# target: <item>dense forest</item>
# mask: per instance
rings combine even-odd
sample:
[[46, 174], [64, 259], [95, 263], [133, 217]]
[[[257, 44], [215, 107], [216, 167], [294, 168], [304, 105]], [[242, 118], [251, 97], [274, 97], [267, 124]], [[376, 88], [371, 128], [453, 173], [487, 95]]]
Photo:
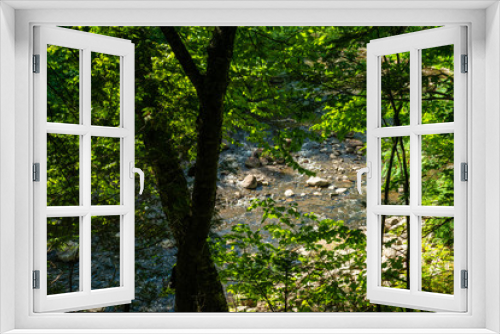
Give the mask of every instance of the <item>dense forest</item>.
[[[366, 197], [355, 192], [355, 173], [366, 164], [366, 44], [371, 40], [421, 30], [425, 27], [66, 27], [73, 29], [127, 39], [135, 44], [135, 79], [136, 165], [146, 172], [144, 195], [136, 197], [136, 299], [130, 304], [89, 311], [174, 312], [326, 312], [413, 311], [408, 309], [371, 304], [366, 298]], [[48, 122], [79, 123], [79, 50], [50, 45], [48, 49]], [[453, 46], [422, 50], [422, 123], [453, 122]], [[453, 218], [422, 217], [422, 245], [422, 253], [422, 290], [453, 294]], [[51, 295], [79, 290], [78, 218], [49, 218], [48, 223], [48, 290]], [[47, 134], [47, 197], [49, 206], [79, 205], [79, 136]], [[453, 134], [422, 136], [422, 205], [453, 206]], [[92, 52], [92, 125], [120, 126], [120, 57]], [[383, 216], [381, 225], [382, 285], [409, 290], [409, 217]], [[382, 56], [382, 126], [409, 126], [409, 53]], [[92, 289], [119, 286], [119, 217], [92, 217]], [[120, 139], [95, 136], [92, 140], [92, 205], [115, 205], [120, 203]], [[410, 204], [409, 137], [392, 137], [381, 140], [382, 168], [382, 204]]]

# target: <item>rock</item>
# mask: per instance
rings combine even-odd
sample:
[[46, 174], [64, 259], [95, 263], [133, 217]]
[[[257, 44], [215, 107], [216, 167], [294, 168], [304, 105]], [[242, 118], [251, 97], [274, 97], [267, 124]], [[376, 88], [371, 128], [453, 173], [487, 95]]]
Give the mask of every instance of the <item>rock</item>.
[[262, 165], [266, 165], [270, 164], [270, 161], [266, 158], [263, 157], [259, 158], [259, 159]]
[[333, 158], [337, 157], [341, 155], [341, 152], [337, 150], [334, 150], [331, 155], [331, 158]]
[[285, 163], [285, 159], [281, 157], [277, 158], [276, 157], [275, 162], [278, 164], [283, 164]]
[[239, 192], [235, 192], [234, 195], [236, 199], [240, 199], [244, 196]]
[[349, 189], [345, 188], [339, 188], [335, 190], [335, 193], [340, 195], [340, 194], [344, 193]]
[[294, 196], [294, 193], [292, 189], [287, 189], [285, 192], [285, 196], [287, 197], [291, 197]]
[[331, 144], [334, 145], [339, 144], [340, 142], [338, 138], [332, 138], [331, 140]]
[[78, 243], [71, 240], [64, 244], [63, 244], [61, 249], [56, 252], [57, 256], [61, 261], [65, 262], [69, 262], [76, 261], [79, 257], [79, 245]]
[[304, 163], [309, 163], [309, 160], [308, 159], [304, 159], [303, 162]]
[[329, 195], [331, 199], [335, 199], [333, 198], [339, 195], [336, 193], [330, 193]]
[[353, 133], [352, 131], [348, 133], [344, 136], [347, 138], [353, 138], [354, 136], [354, 131]]
[[347, 175], [343, 175], [342, 178], [342, 180], [349, 180], [349, 177]]
[[389, 217], [391, 218], [386, 218], [385, 223], [386, 226], [393, 226], [399, 223], [399, 218], [397, 217]]
[[262, 182], [263, 187], [264, 186], [269, 186], [269, 182], [264, 180]]
[[313, 195], [317, 196], [321, 196], [323, 194], [320, 192], [314, 192]]
[[255, 300], [251, 299], [243, 299], [240, 301], [241, 305], [250, 307], [254, 307], [257, 306], [257, 302]]
[[387, 258], [393, 258], [397, 255], [397, 251], [395, 249], [389, 248], [385, 248], [381, 254]]
[[306, 193], [301, 193], [300, 195], [301, 197], [305, 197], [306, 195]]
[[348, 142], [350, 146], [356, 147], [359, 146], [361, 147], [365, 145], [364, 144], [361, 140], [355, 139], [350, 139]]
[[253, 175], [247, 175], [244, 179], [241, 184], [241, 186], [247, 189], [255, 189], [257, 188], [258, 184], [256, 177]]
[[312, 177], [308, 180], [306, 181], [307, 185], [311, 187], [326, 187], [330, 185], [330, 181], [327, 180], [319, 177]]
[[251, 157], [259, 158], [261, 155], [263, 151], [263, 149], [261, 148], [254, 150], [251, 155]]
[[254, 168], [258, 168], [262, 166], [262, 164], [259, 158], [257, 157], [251, 156], [245, 161], [245, 165], [246, 167], [251, 169]]
[[160, 244], [163, 249], [170, 249], [174, 247], [175, 245], [173, 241], [169, 239], [164, 239]]

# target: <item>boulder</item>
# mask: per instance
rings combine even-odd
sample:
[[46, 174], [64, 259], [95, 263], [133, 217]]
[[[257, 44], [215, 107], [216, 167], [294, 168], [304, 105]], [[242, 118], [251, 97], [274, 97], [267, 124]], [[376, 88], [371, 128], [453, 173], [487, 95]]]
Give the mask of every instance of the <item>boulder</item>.
[[250, 156], [245, 162], [245, 166], [250, 169], [254, 168], [258, 168], [262, 166], [262, 164], [259, 158], [254, 156]]
[[335, 193], [340, 195], [340, 194], [344, 193], [349, 189], [345, 188], [337, 188], [336, 190], [335, 188]]
[[285, 196], [287, 197], [291, 197], [294, 196], [294, 193], [292, 189], [287, 189], [285, 192]]
[[310, 177], [306, 182], [308, 186], [313, 187], [326, 187], [330, 185], [330, 181], [327, 180], [319, 177]]
[[247, 189], [255, 189], [257, 188], [258, 184], [256, 177], [253, 175], [247, 175], [244, 179], [241, 184], [241, 186]]

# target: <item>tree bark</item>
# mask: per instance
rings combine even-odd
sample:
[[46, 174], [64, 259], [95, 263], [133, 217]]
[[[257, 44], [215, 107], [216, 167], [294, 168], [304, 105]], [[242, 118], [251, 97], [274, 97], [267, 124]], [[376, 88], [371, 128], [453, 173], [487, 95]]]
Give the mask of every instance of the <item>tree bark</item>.
[[215, 209], [218, 162], [222, 137], [222, 129], [224, 105], [224, 100], [229, 82], [229, 69], [232, 57], [236, 31], [236, 27], [215, 27], [208, 49], [207, 69], [204, 75], [200, 73], [174, 27], [161, 27], [162, 32], [182, 67], [197, 91], [199, 103], [199, 112], [197, 122], [197, 155], [194, 186], [191, 196], [190, 215], [184, 218], [183, 222], [172, 226], [178, 249], [175, 277], [175, 312], [227, 312], [228, 308], [222, 286], [214, 263], [211, 257], [207, 240]]

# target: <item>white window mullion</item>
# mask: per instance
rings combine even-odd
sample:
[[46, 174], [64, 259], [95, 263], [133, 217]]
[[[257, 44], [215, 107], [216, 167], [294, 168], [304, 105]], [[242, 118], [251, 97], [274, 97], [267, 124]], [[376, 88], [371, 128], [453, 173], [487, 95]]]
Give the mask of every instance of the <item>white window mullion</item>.
[[413, 293], [417, 292], [420, 287], [420, 253], [421, 243], [419, 239], [419, 228], [420, 217], [415, 212], [417, 207], [421, 204], [420, 179], [421, 160], [420, 147], [420, 136], [415, 133], [415, 129], [419, 123], [421, 113], [420, 109], [421, 105], [420, 101], [421, 87], [420, 72], [421, 65], [419, 49], [413, 48], [410, 51], [410, 126], [412, 130], [410, 136], [410, 207], [412, 212], [410, 216], [407, 242], [409, 243], [410, 251], [410, 291]]
[[371, 167], [371, 177], [367, 176], [367, 188], [373, 191], [367, 191], [367, 287], [367, 298], [376, 298], [373, 293], [381, 283], [381, 232], [380, 230], [381, 218], [374, 210], [376, 207], [381, 205], [380, 198], [381, 181], [379, 176], [380, 174], [380, 140], [376, 135], [376, 131], [380, 126], [380, 115], [381, 104], [380, 97], [378, 93], [381, 86], [381, 79], [379, 75], [381, 68], [381, 59], [376, 55], [368, 53], [367, 58], [367, 75], [369, 82], [367, 89], [367, 98], [374, 103], [367, 105], [367, 146], [372, 149], [367, 151], [367, 162]]
[[[91, 135], [88, 130], [82, 137], [82, 158], [80, 162], [82, 173], [81, 183], [83, 203], [86, 213], [83, 217], [83, 228], [82, 239], [80, 245], [83, 255], [81, 262], [81, 278], [84, 292], [89, 294], [91, 290], [91, 236], [91, 214], [90, 212], [91, 202]], [[85, 48], [83, 51], [81, 71], [82, 100], [83, 106], [81, 117], [81, 123], [87, 131], [91, 124], [91, 53], [89, 48]]]
[[[135, 117], [134, 104], [135, 88], [134, 80], [135, 66], [134, 48], [131, 44], [131, 51], [126, 55], [122, 56], [120, 60], [122, 93], [120, 96], [121, 101], [120, 105], [121, 123], [121, 128], [125, 131], [129, 131], [129, 134], [123, 137], [121, 143], [122, 165], [121, 170], [122, 190], [122, 194], [135, 193], [135, 176], [130, 169], [135, 165], [135, 139], [133, 135], [135, 127]], [[121, 286], [126, 290], [128, 295], [133, 298], [135, 290], [135, 281], [134, 277], [135, 265], [135, 254], [134, 250], [135, 238], [134, 218], [135, 210], [135, 196], [127, 196], [122, 199], [122, 205], [126, 208], [127, 213], [121, 216], [121, 249], [120, 253], [121, 259], [120, 263], [121, 273]]]

